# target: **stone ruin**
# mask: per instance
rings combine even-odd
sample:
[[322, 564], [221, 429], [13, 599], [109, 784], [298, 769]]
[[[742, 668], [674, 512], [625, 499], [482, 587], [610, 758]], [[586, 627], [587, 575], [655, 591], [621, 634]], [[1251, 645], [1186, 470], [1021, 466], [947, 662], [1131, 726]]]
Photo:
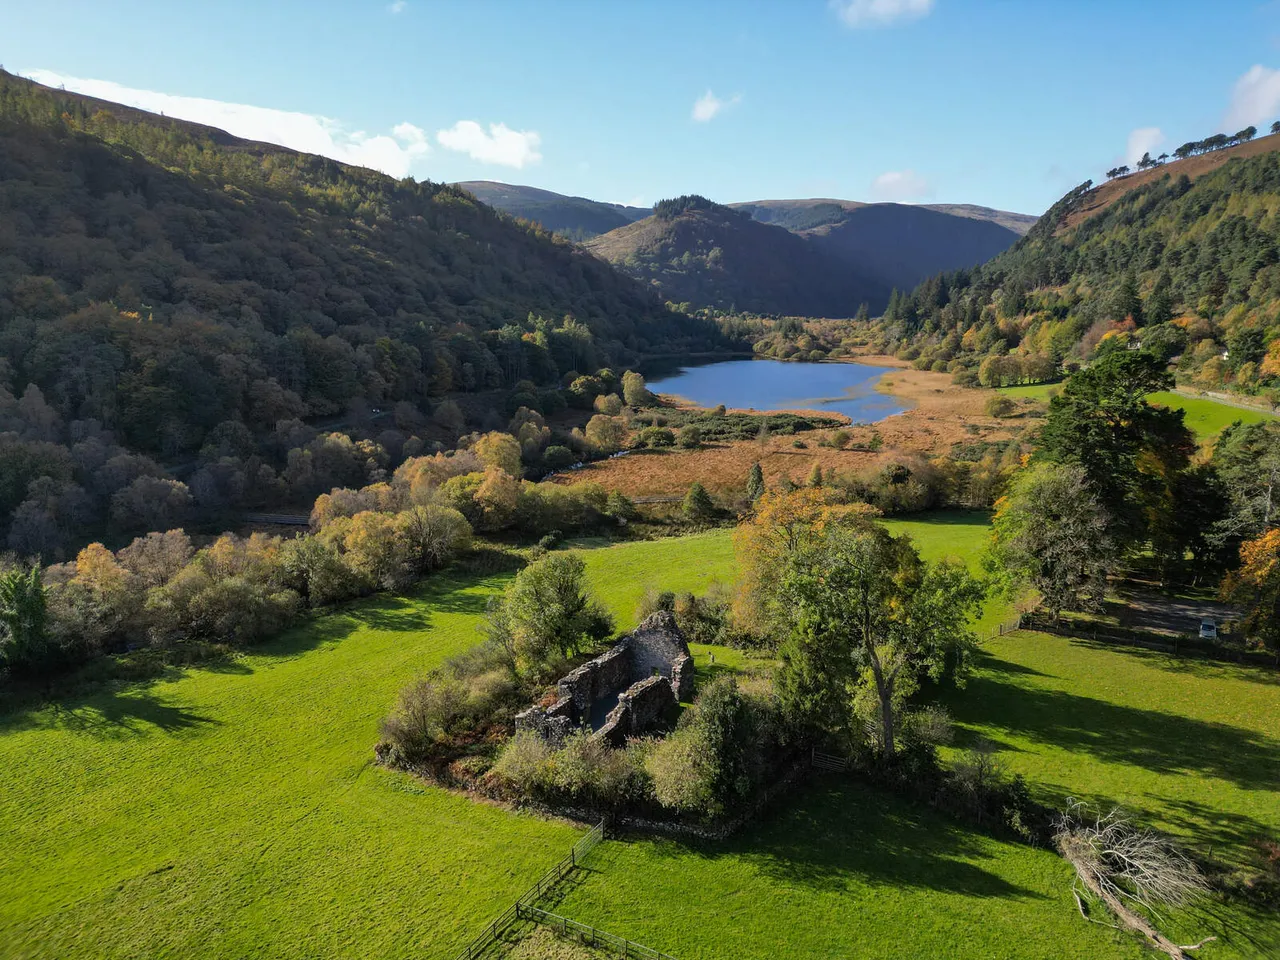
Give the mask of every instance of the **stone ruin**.
[[679, 702], [692, 700], [694, 689], [694, 665], [686, 640], [670, 611], [657, 611], [606, 652], [570, 672], [558, 681], [556, 700], [549, 705], [534, 705], [515, 717], [516, 731], [529, 730], [558, 745], [573, 729], [590, 725], [594, 736], [617, 746], [657, 724], [671, 713]]

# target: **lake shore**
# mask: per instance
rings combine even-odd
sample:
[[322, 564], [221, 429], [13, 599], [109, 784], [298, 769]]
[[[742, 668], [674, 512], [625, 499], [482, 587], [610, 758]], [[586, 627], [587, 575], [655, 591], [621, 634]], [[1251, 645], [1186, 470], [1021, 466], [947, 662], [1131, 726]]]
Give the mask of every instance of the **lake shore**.
[[[630, 496], [682, 496], [695, 480], [720, 496], [738, 496], [753, 464], [760, 463], [767, 482], [775, 485], [785, 477], [801, 484], [817, 464], [825, 471], [854, 472], [876, 468], [888, 462], [944, 456], [958, 443], [1000, 440], [1009, 437], [1020, 424], [987, 417], [983, 408], [991, 391], [965, 388], [954, 385], [949, 374], [920, 371], [893, 357], [874, 355], [854, 358], [860, 363], [887, 368], [885, 373], [873, 387], [910, 407], [869, 425], [843, 427], [855, 444], [865, 444], [878, 434], [883, 442], [880, 451], [839, 450], [818, 445], [835, 430], [808, 431], [802, 434], [706, 446], [697, 450], [639, 450], [625, 457], [594, 463], [554, 480], [563, 483], [597, 482]], [[818, 410], [789, 411], [809, 415], [831, 416], [830, 412]]]

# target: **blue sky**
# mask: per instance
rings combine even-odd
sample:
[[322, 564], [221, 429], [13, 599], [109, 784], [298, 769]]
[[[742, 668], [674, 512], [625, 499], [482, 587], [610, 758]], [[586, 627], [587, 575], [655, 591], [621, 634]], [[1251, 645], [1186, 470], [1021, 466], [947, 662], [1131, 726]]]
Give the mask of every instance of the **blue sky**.
[[1280, 2], [1089, 0], [737, 0], [416, 0], [180, 3], [0, 0], [0, 62], [10, 71], [216, 123], [240, 135], [274, 140], [423, 180], [495, 179], [617, 202], [645, 202], [692, 191], [725, 202], [788, 196], [974, 203], [1039, 214], [1068, 189], [1149, 146], [1171, 150], [1183, 141], [1280, 118]]

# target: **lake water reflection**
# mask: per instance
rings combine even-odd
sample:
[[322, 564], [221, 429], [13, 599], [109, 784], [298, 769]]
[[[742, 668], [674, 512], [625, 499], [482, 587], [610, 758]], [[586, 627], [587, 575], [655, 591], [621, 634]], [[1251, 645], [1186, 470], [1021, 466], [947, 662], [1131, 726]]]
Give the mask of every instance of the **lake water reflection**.
[[680, 368], [678, 372], [648, 381], [650, 391], [676, 396], [707, 407], [723, 404], [728, 408], [755, 409], [760, 411], [801, 409], [845, 414], [855, 422], [871, 423], [908, 409], [901, 399], [874, 391], [875, 383], [891, 369], [856, 363], [807, 363], [770, 360], [737, 360]]

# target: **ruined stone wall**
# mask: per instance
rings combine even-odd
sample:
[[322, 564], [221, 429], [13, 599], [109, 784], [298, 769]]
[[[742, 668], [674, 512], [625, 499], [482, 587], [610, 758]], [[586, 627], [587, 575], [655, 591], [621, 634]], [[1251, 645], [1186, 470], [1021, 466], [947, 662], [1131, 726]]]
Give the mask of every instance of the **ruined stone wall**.
[[625, 640], [600, 656], [582, 665], [563, 677], [558, 683], [558, 692], [561, 698], [570, 698], [576, 708], [578, 717], [588, 715], [592, 702], [625, 688], [632, 678], [632, 665]]
[[690, 657], [688, 645], [671, 612], [658, 611], [646, 618], [627, 639], [631, 654], [634, 678], [643, 678], [658, 674], [672, 680], [674, 666], [681, 657]]
[[569, 713], [572, 709], [572, 701], [563, 698], [550, 708], [535, 705], [515, 716], [515, 727], [517, 732], [528, 731], [535, 733], [552, 745], [559, 746], [573, 729], [575, 725]]
[[692, 657], [687, 654], [677, 659], [672, 667], [671, 684], [677, 700], [681, 702], [692, 702], [695, 690], [695, 667]]
[[620, 694], [617, 706], [609, 713], [605, 723], [595, 735], [616, 746], [621, 746], [627, 737], [636, 736], [668, 718], [677, 705], [672, 685], [664, 676], [648, 677], [639, 681]]

